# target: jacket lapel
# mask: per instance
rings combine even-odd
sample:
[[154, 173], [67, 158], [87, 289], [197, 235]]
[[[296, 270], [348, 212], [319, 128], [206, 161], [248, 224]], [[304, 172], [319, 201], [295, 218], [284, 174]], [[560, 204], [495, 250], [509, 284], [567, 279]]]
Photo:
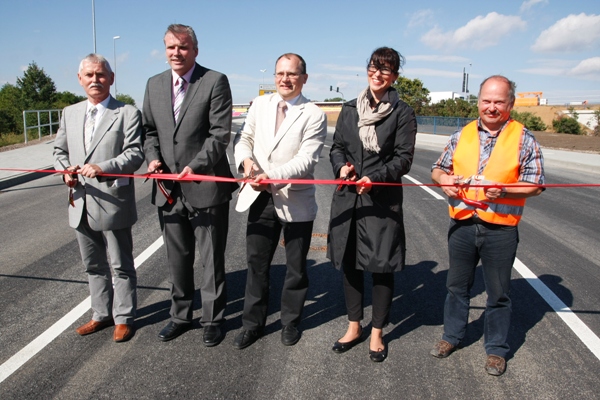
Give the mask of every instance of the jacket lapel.
[[110, 129], [116, 120], [120, 111], [117, 105], [117, 101], [111, 97], [106, 109], [103, 114], [95, 130], [88, 154], [86, 156], [86, 162], [90, 157], [94, 151], [98, 144]]
[[[277, 145], [285, 136], [288, 131], [292, 126], [297, 119], [301, 116], [304, 111], [305, 103], [308, 100], [301, 95], [294, 106], [293, 106], [287, 111], [286, 116], [281, 125], [278, 132], [277, 132], [273, 141], [273, 145], [270, 150], [272, 152]], [[270, 107], [273, 111], [273, 117], [269, 119], [272, 121], [273, 127], [272, 131], [274, 131], [276, 119], [277, 107], [278, 100], [274, 107]]]
[[178, 121], [175, 126], [175, 132], [183, 119], [186, 112], [193, 100], [195, 96], [198, 91], [204, 74], [201, 66], [196, 63], [195, 67], [189, 82], [188, 83], [184, 99], [182, 103], [181, 108], [179, 113], [179, 117]]

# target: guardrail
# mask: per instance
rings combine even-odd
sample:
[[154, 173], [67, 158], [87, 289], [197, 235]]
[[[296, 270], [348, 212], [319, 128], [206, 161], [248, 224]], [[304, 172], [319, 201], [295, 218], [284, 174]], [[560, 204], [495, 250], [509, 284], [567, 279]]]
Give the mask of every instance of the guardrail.
[[418, 131], [422, 133], [427, 133], [449, 135], [461, 129], [476, 118], [443, 117], [435, 116], [417, 116]]
[[[38, 128], [38, 133], [40, 140], [42, 136], [42, 127], [49, 127], [50, 135], [51, 137], [53, 133], [52, 128], [53, 125], [59, 125], [62, 111], [61, 109], [55, 109], [51, 110], [29, 110], [23, 111], [24, 138], [24, 142], [27, 143], [28, 139], [27, 130]], [[37, 113], [37, 125], [29, 126], [27, 124], [27, 119], [26, 115], [32, 113]], [[48, 123], [41, 123], [41, 118], [40, 113], [48, 113]], [[52, 117], [52, 116], [56, 111], [58, 117], [54, 123]]]

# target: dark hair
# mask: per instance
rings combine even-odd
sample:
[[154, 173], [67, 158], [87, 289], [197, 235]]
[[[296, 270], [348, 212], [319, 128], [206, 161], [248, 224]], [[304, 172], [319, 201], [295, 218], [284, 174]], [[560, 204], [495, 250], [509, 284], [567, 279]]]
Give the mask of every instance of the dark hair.
[[288, 59], [291, 59], [291, 57], [296, 57], [299, 59], [300, 63], [301, 74], [306, 74], [306, 65], [305, 61], [300, 55], [293, 53], [286, 53], [282, 55], [276, 60], [275, 68], [280, 59], [284, 57]]
[[170, 33], [177, 35], [186, 34], [190, 36], [194, 45], [194, 50], [198, 50], [198, 41], [195, 33], [193, 29], [189, 26], [181, 24], [173, 24], [169, 25], [165, 34]]
[[393, 72], [398, 73], [400, 69], [405, 63], [405, 58], [397, 51], [392, 48], [388, 47], [380, 47], [373, 51], [367, 65], [372, 64], [379, 66], [388, 65]]
[[478, 97], [480, 97], [481, 91], [484, 85], [488, 80], [495, 79], [503, 81], [509, 86], [509, 100], [513, 105], [515, 101], [516, 83], [501, 75], [494, 75], [485, 79], [480, 85], [479, 94], [478, 92]]

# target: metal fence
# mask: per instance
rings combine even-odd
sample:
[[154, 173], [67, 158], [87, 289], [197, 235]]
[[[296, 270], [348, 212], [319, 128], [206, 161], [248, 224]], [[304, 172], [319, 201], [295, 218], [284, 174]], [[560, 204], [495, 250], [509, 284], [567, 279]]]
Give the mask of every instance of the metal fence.
[[[52, 125], [59, 125], [62, 111], [61, 109], [54, 109], [52, 110], [29, 110], [23, 111], [24, 138], [25, 143], [29, 142], [27, 132], [28, 130], [37, 128], [40, 140], [42, 136], [42, 127], [49, 127], [49, 131], [51, 136], [53, 134]], [[37, 125], [27, 125], [27, 114], [32, 114], [37, 113]], [[57, 117], [53, 122], [53, 113], [56, 113]], [[42, 117], [44, 117], [44, 123], [42, 123]], [[46, 112], [47, 114], [47, 119], [46, 116]]]
[[423, 133], [427, 133], [449, 135], [457, 131], [475, 119], [473, 118], [445, 117], [433, 116], [417, 116], [418, 132]]

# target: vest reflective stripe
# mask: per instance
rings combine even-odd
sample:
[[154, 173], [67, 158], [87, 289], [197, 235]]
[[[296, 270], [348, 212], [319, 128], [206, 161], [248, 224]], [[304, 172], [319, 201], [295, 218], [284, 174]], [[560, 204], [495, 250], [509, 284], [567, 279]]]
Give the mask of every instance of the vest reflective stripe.
[[[501, 132], [493, 149], [487, 164], [482, 173], [486, 181], [505, 183], [517, 183], [520, 173], [520, 152], [523, 135], [523, 125], [515, 121], [510, 121]], [[462, 195], [471, 200], [484, 201], [489, 207], [486, 211], [466, 204], [459, 199], [448, 199], [450, 216], [455, 219], [469, 219], [476, 212], [481, 219], [487, 222], [502, 225], [515, 226], [519, 223], [525, 203], [525, 199], [498, 199], [494, 201], [487, 200], [484, 188], [478, 187], [463, 190]], [[479, 135], [477, 121], [474, 121], [463, 128], [453, 156], [454, 174], [466, 177], [478, 174], [480, 151]]]

